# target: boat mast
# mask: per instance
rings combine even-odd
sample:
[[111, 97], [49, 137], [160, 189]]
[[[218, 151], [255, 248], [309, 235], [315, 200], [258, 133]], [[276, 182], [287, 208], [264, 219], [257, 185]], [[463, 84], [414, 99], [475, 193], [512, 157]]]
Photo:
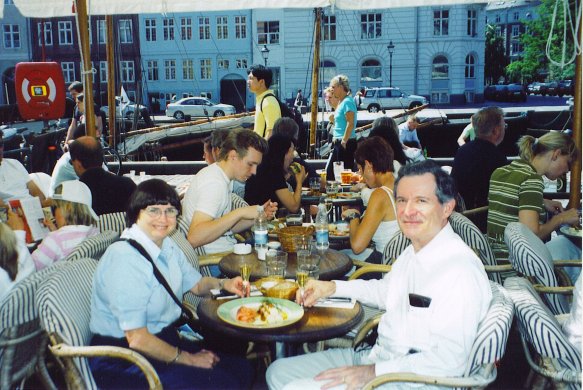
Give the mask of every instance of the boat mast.
[[[583, 82], [582, 79], [582, 54], [580, 53], [576, 55], [574, 86], [574, 97], [573, 118], [573, 139], [576, 145], [580, 148], [582, 144], [582, 99]], [[577, 208], [581, 207], [581, 173], [582, 169], [581, 160], [581, 153], [579, 153], [578, 157], [571, 165], [570, 196], [568, 208]], [[583, 31], [580, 31], [578, 39], [581, 44]]]
[[112, 147], [116, 146], [117, 135], [116, 126], [115, 128], [117, 111], [115, 104], [115, 68], [114, 49], [113, 18], [112, 14], [105, 17], [106, 25], [106, 32], [107, 36], [106, 45], [107, 75], [107, 91], [108, 109], [109, 143]]
[[311, 93], [312, 99], [311, 103], [310, 130], [310, 143], [308, 150], [313, 157], [315, 157], [316, 151], [316, 138], [317, 124], [318, 104], [319, 92], [318, 85], [319, 81], [320, 51], [321, 25], [322, 9], [320, 8], [315, 8], [315, 26], [313, 66], [311, 89]]
[[93, 73], [92, 69], [88, 36], [88, 20], [87, 5], [85, 0], [75, 0], [75, 9], [77, 13], [77, 20], [80, 46], [82, 57], [82, 62], [81, 66], [82, 70], [84, 89], [85, 92], [84, 97], [86, 124], [86, 134], [89, 136], [96, 137], [95, 118], [93, 101], [93, 85], [92, 81]]

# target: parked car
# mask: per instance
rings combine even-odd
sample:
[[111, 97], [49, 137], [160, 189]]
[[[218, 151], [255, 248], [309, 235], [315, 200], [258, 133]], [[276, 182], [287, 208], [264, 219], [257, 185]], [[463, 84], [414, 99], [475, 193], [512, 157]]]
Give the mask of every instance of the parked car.
[[559, 95], [559, 84], [557, 81], [553, 81], [553, 82], [548, 83], [547, 94], [550, 96], [555, 96]]
[[561, 97], [565, 95], [569, 95], [573, 96], [574, 94], [574, 85], [572, 81], [573, 80], [560, 80], [558, 86], [558, 95]]
[[[137, 108], [140, 110], [147, 107], [141, 105], [136, 105], [136, 103], [130, 101], [122, 110], [121, 97], [116, 96], [115, 99], [116, 113], [116, 117], [120, 118], [121, 117], [128, 119], [132, 119]], [[109, 106], [102, 106], [101, 109], [108, 118], [109, 116]]]
[[219, 117], [227, 115], [235, 114], [236, 110], [234, 106], [221, 103], [217, 104], [203, 97], [186, 97], [188, 98], [183, 98], [173, 103], [168, 103], [166, 110], [166, 116], [174, 117], [176, 119], [183, 120], [187, 114], [193, 117]]
[[529, 84], [527, 89], [529, 94], [541, 95], [545, 96], [547, 93], [548, 87], [548, 83], [538, 82], [534, 82], [530, 84]]
[[486, 87], [484, 91], [484, 97], [489, 100], [500, 101], [520, 101], [525, 102], [527, 98], [527, 94], [526, 90], [524, 86], [520, 84], [499, 84], [495, 85], [491, 85]]
[[366, 90], [361, 106], [361, 108], [367, 109], [370, 112], [377, 112], [383, 109], [400, 108], [404, 108], [409, 109], [429, 103], [425, 97], [417, 95], [410, 95], [395, 87], [381, 87], [379, 88], [371, 88]]

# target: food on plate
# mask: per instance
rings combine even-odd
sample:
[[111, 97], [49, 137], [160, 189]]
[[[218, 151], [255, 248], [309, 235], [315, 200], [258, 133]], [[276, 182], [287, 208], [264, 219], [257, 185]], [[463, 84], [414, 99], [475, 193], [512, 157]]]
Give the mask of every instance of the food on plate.
[[339, 198], [351, 199], [359, 195], [351, 192], [344, 192], [342, 193], [338, 193], [337, 196]]
[[582, 232], [580, 227], [575, 227], [571, 226], [566, 229], [566, 233], [573, 236], [577, 236], [581, 237], [582, 236]]
[[237, 311], [236, 319], [239, 321], [257, 325], [272, 324], [280, 323], [288, 319], [288, 313], [272, 303], [268, 301], [263, 301], [257, 309], [242, 305]]
[[301, 170], [301, 164], [295, 162], [290, 165], [290, 167], [291, 171], [295, 174], [299, 173]]

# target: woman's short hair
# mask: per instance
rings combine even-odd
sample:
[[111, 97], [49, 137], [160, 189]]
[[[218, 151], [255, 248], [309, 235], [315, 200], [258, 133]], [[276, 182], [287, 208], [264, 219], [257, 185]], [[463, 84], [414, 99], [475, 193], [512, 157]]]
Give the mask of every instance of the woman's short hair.
[[284, 171], [288, 168], [283, 166], [285, 155], [289, 150], [293, 143], [292, 139], [286, 135], [279, 133], [281, 134], [274, 134], [269, 138], [268, 143], [269, 146], [268, 151], [263, 157], [260, 169], [269, 169], [281, 171], [286, 172]]
[[528, 135], [523, 136], [518, 140], [517, 145], [519, 149], [519, 154], [521, 158], [527, 161], [531, 161], [535, 156], [544, 154], [550, 151], [556, 150], [560, 150], [561, 155], [568, 155], [571, 162], [578, 158], [579, 152], [575, 143], [570, 135], [556, 131], [551, 131], [538, 138]]
[[349, 78], [345, 75], [337, 75], [332, 78], [330, 82], [330, 85], [335, 87], [336, 86], [341, 86], [346, 92], [350, 91]]
[[373, 172], [383, 173], [388, 172], [394, 172], [393, 159], [393, 151], [390, 145], [381, 137], [370, 137], [359, 143], [354, 156], [356, 163], [363, 168], [366, 160], [372, 165]]
[[281, 134], [286, 136], [292, 140], [294, 140], [294, 144], [298, 143], [297, 142], [299, 129], [298, 125], [292, 118], [286, 117], [278, 118], [274, 124], [272, 131], [272, 135]]
[[6, 271], [10, 279], [14, 281], [17, 275], [18, 269], [18, 257], [17, 242], [15, 234], [9, 226], [1, 222], [0, 223], [0, 267]]
[[394, 160], [398, 161], [402, 165], [406, 164], [408, 159], [403, 150], [399, 137], [399, 130], [397, 125], [393, 118], [385, 116], [382, 116], [375, 119], [372, 124], [372, 128], [369, 134], [369, 138], [376, 136], [383, 138], [388, 142], [393, 151]]
[[180, 214], [181, 210], [181, 205], [179, 197], [175, 189], [162, 180], [158, 179], [150, 179], [139, 184], [130, 197], [126, 213], [126, 218], [127, 226], [132, 226], [138, 219], [140, 211], [151, 205], [170, 205], [176, 208]]
[[[53, 199], [54, 206], [60, 209], [62, 215], [65, 220], [66, 225], [82, 225], [89, 226], [94, 225], [95, 221], [88, 206], [84, 204], [58, 199]], [[55, 189], [54, 194], [62, 194], [63, 185], [59, 183]]]

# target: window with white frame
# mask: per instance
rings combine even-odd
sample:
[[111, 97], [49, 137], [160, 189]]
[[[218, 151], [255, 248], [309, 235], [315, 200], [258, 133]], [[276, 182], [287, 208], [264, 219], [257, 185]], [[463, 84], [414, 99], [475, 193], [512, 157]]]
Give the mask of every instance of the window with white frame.
[[446, 91], [432, 91], [431, 94], [431, 103], [434, 104], [444, 104], [449, 103], [449, 93]]
[[76, 80], [75, 73], [75, 63], [73, 62], [62, 62], [61, 65], [62, 70], [65, 83], [70, 83]]
[[38, 42], [39, 46], [43, 46], [43, 34], [42, 30], [43, 28], [43, 23], [44, 25], [44, 45], [46, 46], [50, 46], [53, 44], [52, 23], [53, 22], [39, 22], [37, 25]]
[[194, 80], [194, 66], [193, 61], [192, 59], [182, 60], [182, 78], [185, 80]]
[[521, 46], [520, 42], [512, 42], [511, 45], [510, 50], [510, 54], [513, 55], [518, 55], [522, 53], [522, 44]]
[[156, 19], [150, 18], [144, 20], [145, 26], [145, 35], [146, 41], [153, 42], [157, 40], [157, 34]]
[[336, 16], [334, 15], [329, 16], [324, 14], [322, 22], [322, 39], [324, 40], [331, 41], [335, 41], [336, 39]]
[[97, 31], [98, 37], [97, 35], [98, 44], [105, 44], [107, 40], [106, 31], [106, 21], [104, 20], [97, 20]]
[[60, 21], [58, 22], [59, 44], [62, 45], [72, 45], [73, 43], [72, 22], [70, 21]]
[[329, 82], [332, 78], [338, 74], [336, 69], [336, 65], [333, 61], [329, 60], [323, 60], [325, 61], [321, 61], [320, 68], [322, 72], [322, 81], [326, 83], [330, 83]]
[[226, 16], [220, 16], [216, 18], [217, 30], [217, 39], [228, 39], [228, 17]]
[[361, 14], [361, 39], [377, 39], [382, 37], [382, 13], [369, 13], [367, 14]]
[[518, 11], [517, 11], [513, 13], [513, 20], [515, 21], [519, 21], [520, 19], [520, 15]]
[[433, 36], [447, 36], [449, 33], [449, 11], [450, 10], [446, 9], [433, 10], [433, 19], [434, 29]]
[[477, 36], [477, 10], [473, 9], [468, 9], [467, 12], [467, 35], [473, 37]]
[[468, 54], [465, 59], [465, 78], [468, 79], [474, 79], [475, 77], [476, 63], [476, 59], [474, 55], [472, 54]]
[[200, 79], [203, 80], [208, 80], [212, 79], [211, 59], [201, 59], [200, 62]]
[[134, 82], [135, 78], [134, 61], [120, 61], [121, 77], [121, 81], [124, 82]]
[[176, 60], [165, 60], [164, 64], [165, 68], [165, 79], [168, 80], [176, 80]]
[[4, 47], [8, 49], [16, 49], [21, 47], [20, 40], [20, 29], [19, 25], [13, 24], [6, 24], [3, 26], [4, 42]]
[[433, 59], [432, 66], [432, 79], [449, 79], [449, 66], [448, 59], [443, 55], [438, 55]]
[[219, 59], [217, 63], [217, 65], [218, 69], [227, 70], [229, 69], [229, 60], [223, 59]]
[[200, 17], [198, 18], [199, 28], [199, 39], [202, 40], [209, 40], [210, 38], [210, 18], [208, 17]]
[[381, 65], [379, 61], [373, 59], [369, 59], [364, 61], [361, 66], [361, 76], [360, 78], [361, 82], [382, 81], [382, 69]]
[[235, 38], [238, 39], [245, 39], [247, 35], [246, 16], [235, 16]]
[[174, 19], [172, 18], [163, 18], [163, 40], [167, 41], [170, 40], [174, 40]]
[[133, 43], [132, 24], [132, 20], [130, 19], [120, 19], [119, 22], [119, 39], [120, 43], [124, 44]]
[[147, 72], [147, 80], [150, 81], [157, 81], [159, 80], [159, 76], [158, 61], [156, 60], [149, 60], [146, 62]]
[[500, 14], [496, 14], [495, 17], [495, 23], [499, 23], [501, 22], [501, 18]]
[[191, 40], [192, 38], [192, 18], [188, 17], [182, 17], [180, 21], [181, 25], [180, 28], [180, 32], [181, 40]]
[[520, 36], [520, 25], [512, 25], [512, 28], [511, 33], [513, 38], [516, 38]]
[[247, 69], [248, 67], [248, 63], [247, 59], [236, 59], [236, 69]]
[[108, 72], [107, 61], [100, 61], [99, 66], [100, 82], [103, 83], [107, 83], [108, 79]]
[[502, 30], [501, 26], [496, 26], [495, 33], [495, 34], [497, 37], [501, 37], [502, 35]]
[[257, 34], [258, 44], [279, 44], [279, 21], [262, 21], [257, 23]]

